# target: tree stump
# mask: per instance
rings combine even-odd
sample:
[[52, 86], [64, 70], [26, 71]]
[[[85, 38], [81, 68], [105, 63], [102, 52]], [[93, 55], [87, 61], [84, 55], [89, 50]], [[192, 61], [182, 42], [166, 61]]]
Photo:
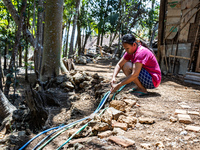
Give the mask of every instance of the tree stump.
[[39, 129], [43, 127], [41, 126], [44, 126], [46, 121], [48, 117], [48, 113], [44, 106], [44, 102], [39, 93], [35, 90], [31, 88], [30, 88], [26, 90], [25, 91], [25, 102], [28, 107], [30, 110], [31, 119], [29, 121], [29, 125], [30, 129]]

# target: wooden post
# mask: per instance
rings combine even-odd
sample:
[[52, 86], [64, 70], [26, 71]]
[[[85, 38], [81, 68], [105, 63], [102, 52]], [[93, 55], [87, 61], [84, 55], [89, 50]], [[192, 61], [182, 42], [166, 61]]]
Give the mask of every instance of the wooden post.
[[164, 0], [160, 0], [160, 10], [159, 21], [158, 36], [158, 49], [157, 60], [160, 61], [161, 57], [161, 47], [159, 46], [163, 45], [164, 35], [164, 26], [165, 22], [164, 24], [165, 15], [166, 1]]
[[199, 31], [200, 22], [200, 20], [197, 28], [197, 31], [195, 36], [195, 40], [193, 45], [193, 49], [192, 50], [189, 64], [188, 70], [189, 72], [191, 68], [191, 64], [193, 60], [193, 57], [196, 44]]

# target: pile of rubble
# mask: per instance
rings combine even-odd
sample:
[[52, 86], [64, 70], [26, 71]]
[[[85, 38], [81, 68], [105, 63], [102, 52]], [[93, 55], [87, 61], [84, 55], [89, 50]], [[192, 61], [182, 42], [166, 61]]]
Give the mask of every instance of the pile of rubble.
[[120, 56], [122, 52], [122, 50], [118, 50], [118, 46], [117, 44], [113, 45], [109, 48], [108, 46], [99, 46], [96, 48], [90, 49], [86, 49], [85, 53], [83, 53], [85, 54], [77, 57], [75, 55], [75, 63], [78, 64], [96, 63], [98, 63], [98, 61], [103, 59], [106, 60], [110, 60], [112, 59], [119, 60]]
[[[121, 146], [125, 148], [133, 149], [137, 149], [136, 144], [135, 146], [135, 141], [124, 136], [123, 135], [130, 130], [134, 129], [137, 123], [138, 124], [146, 124], [150, 125], [154, 124], [156, 120], [153, 118], [142, 117], [138, 117], [133, 109], [139, 107], [139, 106], [136, 102], [136, 100], [129, 99], [125, 97], [121, 100], [114, 100], [110, 102], [109, 108], [105, 110], [105, 111], [101, 116], [97, 115], [90, 117], [93, 119], [89, 124], [87, 128], [86, 128], [76, 136], [77, 140], [72, 140], [69, 145], [69, 147], [73, 147], [72, 149], [77, 146], [77, 141], [81, 146], [83, 148], [85, 147], [79, 143], [87, 143], [92, 141], [96, 140], [100, 140], [101, 139], [105, 141], [103, 142], [111, 142]], [[70, 137], [73, 133], [74, 133], [82, 126], [89, 121], [85, 121], [78, 125], [77, 125], [75, 129], [68, 130], [67, 132]], [[155, 146], [160, 148], [160, 149], [164, 148], [163, 144], [158, 142]], [[112, 144], [111, 144], [109, 149], [115, 149], [116, 147]], [[143, 147], [145, 147], [144, 144]]]

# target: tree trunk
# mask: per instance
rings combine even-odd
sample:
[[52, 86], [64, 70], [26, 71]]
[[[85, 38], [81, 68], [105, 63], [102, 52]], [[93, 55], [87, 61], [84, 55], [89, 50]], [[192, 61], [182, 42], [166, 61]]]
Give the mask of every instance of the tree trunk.
[[100, 41], [100, 39], [101, 33], [99, 28], [98, 30], [97, 43], [96, 45], [99, 45]]
[[43, 25], [44, 17], [43, 19], [44, 14], [43, 16], [44, 13], [43, 8], [44, 10], [43, 4], [43, 0], [39, 0], [38, 5], [38, 13], [37, 28], [37, 41], [38, 45], [42, 45], [37, 47], [38, 51], [35, 51], [34, 58], [34, 66], [37, 79], [39, 78], [40, 71], [41, 67], [42, 56], [43, 48]]
[[[3, 67], [6, 71], [7, 63], [7, 57], [6, 57], [8, 50], [8, 46], [9, 48], [8, 44], [8, 40], [6, 37], [5, 43], [6, 43], [4, 51], [4, 67]], [[7, 13], [7, 18], [8, 24], [6, 28], [7, 28], [7, 36], [9, 36], [9, 31], [8, 28], [9, 30], [10, 18], [9, 20], [10, 16], [9, 18], [9, 13]]]
[[[43, 54], [42, 65], [40, 75], [40, 80], [43, 82], [48, 80], [57, 76], [61, 73], [61, 69], [62, 65], [64, 66], [64, 65], [61, 60], [61, 51], [62, 37], [62, 33], [63, 5], [63, 0], [48, 0], [46, 4], [45, 17], [44, 39], [44, 49]], [[64, 67], [62, 68], [65, 68], [64, 72], [67, 72], [67, 69]]]
[[1, 90], [0, 91], [0, 120], [2, 121], [3, 120], [8, 116], [12, 114], [15, 109], [16, 111], [16, 107], [9, 102], [9, 101], [5, 96]]
[[23, 0], [22, 2], [22, 6], [20, 14], [20, 21], [16, 35], [14, 47], [12, 51], [12, 54], [9, 67], [7, 78], [5, 87], [4, 92], [5, 95], [7, 96], [9, 92], [11, 81], [11, 79], [15, 65], [15, 58], [17, 54], [17, 52], [19, 45], [20, 41], [20, 37], [22, 30], [22, 28], [24, 17], [23, 15], [25, 11], [27, 3], [27, 0]]
[[2, 92], [3, 88], [3, 84], [2, 86], [3, 80], [3, 73], [2, 66], [1, 57], [1, 53], [0, 56], [0, 89]]
[[69, 54], [69, 58], [72, 58], [74, 53], [73, 49], [74, 47], [75, 32], [77, 21], [79, 8], [80, 0], [76, 0], [76, 12], [74, 16], [73, 25], [73, 27], [71, 37], [70, 45]]
[[19, 45], [19, 51], [18, 49], [19, 55], [19, 67], [22, 67], [22, 48], [20, 43]]
[[25, 42], [26, 40], [25, 49], [25, 57], [24, 55], [25, 59], [24, 57], [25, 65], [25, 81], [29, 82], [28, 81], [28, 42], [26, 38]]
[[90, 37], [91, 32], [86, 32], [86, 34], [84, 44], [82, 49], [84, 53], [84, 51], [88, 38]]
[[159, 21], [158, 36], [158, 48], [157, 59], [160, 64], [161, 56], [161, 45], [163, 45], [164, 39], [163, 41], [164, 37], [164, 30], [165, 20], [164, 22], [165, 18], [165, 12], [166, 2], [165, 0], [161, 0], [160, 3], [160, 8], [159, 17]]
[[158, 28], [158, 22], [156, 22], [153, 29], [150, 42], [150, 48], [152, 48], [153, 41], [155, 36], [155, 33]]
[[68, 45], [69, 41], [68, 43], [69, 38], [68, 40], [69, 35], [69, 31], [71, 22], [71, 17], [68, 22], [67, 31], [66, 38], [67, 36], [66, 41], [66, 49], [64, 55], [64, 57], [67, 57], [68, 47]]
[[[79, 57], [81, 53], [84, 52], [84, 51], [85, 50], [81, 51], [82, 50], [81, 45], [81, 30], [80, 23], [78, 20], [77, 25], [77, 37], [78, 51], [78, 52]], [[78, 18], [80, 15], [79, 13]]]
[[102, 29], [101, 36], [101, 40], [100, 44], [102, 47], [103, 42], [104, 30], [105, 29]]
[[[151, 35], [152, 35], [153, 22], [152, 24], [151, 22], [149, 29], [149, 41], [153, 40], [152, 39]], [[154, 8], [155, 0], [152, 0], [152, 7], [151, 11], [154, 12]], [[151, 13], [150, 18], [151, 19], [153, 20], [154, 15], [155, 14]]]

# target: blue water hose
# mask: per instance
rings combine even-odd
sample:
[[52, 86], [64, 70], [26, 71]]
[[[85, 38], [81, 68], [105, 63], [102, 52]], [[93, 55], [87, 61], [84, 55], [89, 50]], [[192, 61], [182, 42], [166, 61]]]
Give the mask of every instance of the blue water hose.
[[19, 150], [22, 150], [23, 149], [35, 139], [41, 135], [47, 132], [52, 130], [57, 129], [64, 126], [65, 125], [61, 125], [61, 126], [54, 127], [46, 130], [38, 134], [27, 142], [27, 143], [22, 146]]

